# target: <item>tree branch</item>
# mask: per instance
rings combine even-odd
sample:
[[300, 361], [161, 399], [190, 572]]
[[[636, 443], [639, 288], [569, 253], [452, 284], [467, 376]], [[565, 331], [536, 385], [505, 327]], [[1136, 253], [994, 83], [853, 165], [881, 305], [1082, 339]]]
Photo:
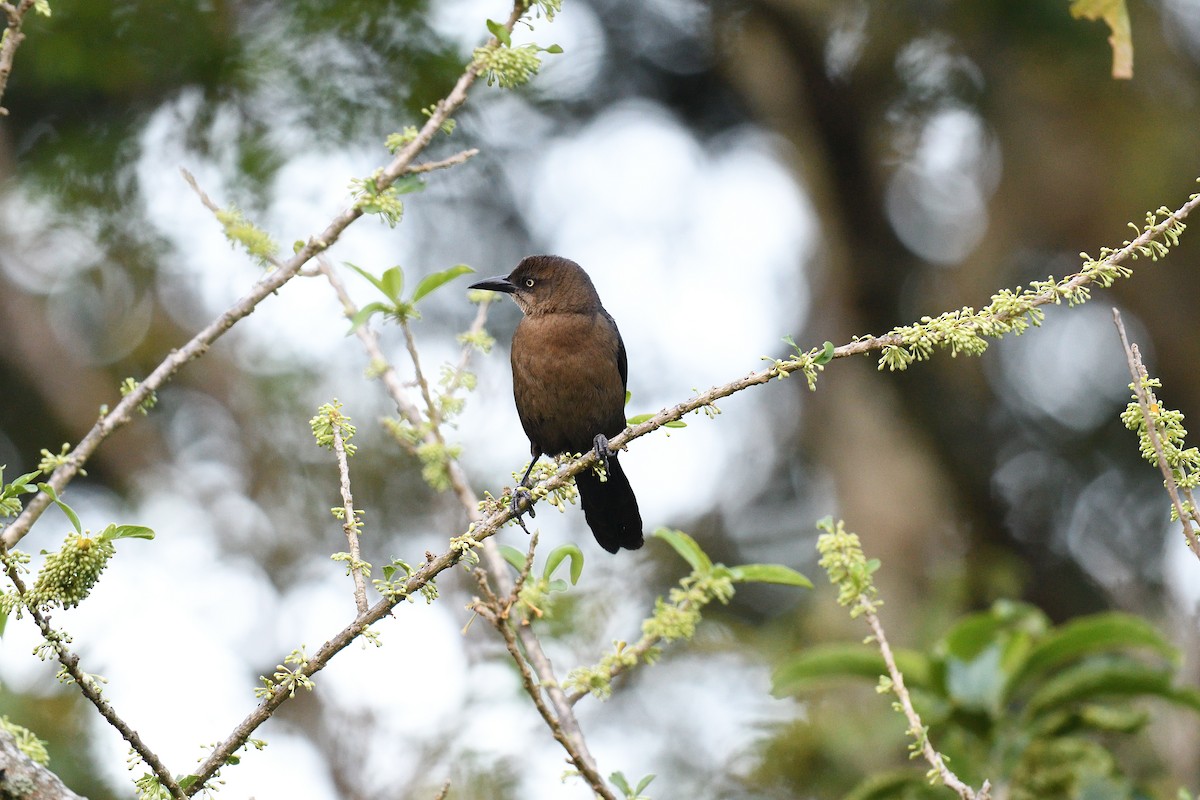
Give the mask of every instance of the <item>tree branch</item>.
[[874, 603], [867, 598], [860, 598], [859, 607], [864, 609], [864, 614], [883, 657], [892, 683], [892, 688], [910, 725], [909, 732], [915, 739], [923, 756], [944, 784], [955, 792], [964, 800], [988, 800], [990, 796], [990, 783], [985, 780], [979, 791], [975, 791], [959, 779], [956, 774], [947, 767], [942, 756], [930, 743], [926, 728], [914, 708], [902, 674], [897, 665], [878, 616], [874, 609]]
[[368, 611], [365, 582], [362, 571], [362, 564], [358, 533], [358, 527], [350, 487], [348, 460], [340, 426], [336, 424], [332, 426], [333, 446], [338, 466], [340, 490], [343, 503], [344, 520], [343, 529], [347, 538], [350, 556], [350, 570], [355, 588], [354, 593], [357, 611], [360, 616]]
[[[26, 606], [26, 610], [34, 620], [44, 640], [52, 646], [56, 658], [87, 700], [93, 704], [104, 719], [117, 730], [154, 774], [164, 788], [177, 800], [186, 800], [187, 796], [158, 756], [146, 745], [137, 732], [122, 719], [103, 696], [95, 679], [83, 672], [79, 665], [79, 657], [66, 646], [64, 635], [53, 629], [47, 616], [34, 606]], [[26, 596], [27, 590], [15, 564], [5, 556], [4, 560], [5, 572], [22, 599]]]
[[1129, 369], [1133, 379], [1131, 384], [1143, 416], [1147, 435], [1154, 449], [1158, 466], [1164, 477], [1164, 484], [1183, 529], [1188, 546], [1196, 556], [1200, 559], [1200, 541], [1192, 524], [1197, 512], [1195, 500], [1189, 490], [1183, 490], [1187, 501], [1186, 506], [1180, 497], [1180, 490], [1166, 457], [1156, 421], [1158, 404], [1152, 391], [1146, 385], [1148, 375], [1136, 344], [1130, 345], [1119, 310], [1113, 307], [1114, 324], [1117, 328], [1126, 356]]

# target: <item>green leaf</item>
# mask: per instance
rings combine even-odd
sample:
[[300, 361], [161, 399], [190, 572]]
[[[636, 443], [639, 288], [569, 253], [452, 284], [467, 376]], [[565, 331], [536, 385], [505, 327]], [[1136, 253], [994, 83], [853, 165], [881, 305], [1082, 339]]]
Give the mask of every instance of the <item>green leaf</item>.
[[876, 774], [863, 780], [841, 800], [894, 800], [894, 798], [921, 798], [929, 796], [930, 790], [920, 771], [910, 769], [890, 771]]
[[549, 580], [564, 559], [570, 558], [570, 580], [572, 585], [576, 585], [581, 575], [584, 563], [584, 554], [574, 543], [557, 547], [549, 555], [543, 574], [544, 579]]
[[665, 541], [698, 572], [705, 573], [711, 572], [713, 566], [712, 562], [692, 537], [681, 531], [664, 528], [658, 528], [652, 535]]
[[352, 269], [370, 282], [382, 293], [388, 297], [388, 293], [382, 281], [374, 275], [367, 271], [349, 262], [344, 262], [346, 266]]
[[[828, 687], [833, 682], [851, 678], [861, 678], [875, 681], [887, 671], [882, 655], [877, 651], [858, 643], [836, 643], [810, 647], [784, 663], [776, 669], [772, 677], [772, 693], [777, 696], [791, 695]], [[931, 664], [924, 655], [916, 651], [898, 650], [893, 652], [898, 667], [905, 677], [906, 684], [911, 688], [927, 687], [931, 680]]]
[[505, 560], [517, 570], [518, 574], [524, 570], [526, 562], [526, 554], [509, 545], [500, 545], [500, 551]]
[[404, 276], [402, 268], [398, 266], [393, 266], [384, 271], [381, 277], [381, 290], [393, 304], [400, 302], [404, 284]]
[[814, 359], [813, 363], [817, 365], [823, 365], [828, 363], [834, 358], [835, 352], [835, 345], [830, 341], [825, 341], [823, 347], [823, 351]]
[[392, 580], [393, 575], [397, 572], [397, 568], [392, 564], [384, 564], [382, 567], [382, 572], [384, 581], [389, 582]]
[[1132, 615], [1113, 612], [1091, 615], [1071, 622], [1054, 631], [1035, 645], [1030, 651], [1010, 681], [1010, 692], [1035, 677], [1082, 657], [1104, 652], [1115, 652], [1128, 649], [1148, 649], [1177, 664], [1178, 652], [1148, 621]]
[[627, 798], [633, 795], [626, 779], [620, 771], [615, 771], [609, 777], [609, 781], [624, 794]]
[[556, 44], [553, 44], [543, 50], [549, 54], [562, 54], [564, 51], [562, 47]]
[[961, 708], [992, 713], [999, 711], [1007, 675], [1001, 669], [1002, 648], [999, 642], [993, 642], [989, 646], [969, 659], [950, 657], [946, 660], [945, 684], [947, 696]]
[[193, 785], [199, 777], [193, 774], [189, 774], [181, 777], [177, 781], [178, 786], [182, 789], [186, 789]]
[[6, 627], [9, 615], [7, 611], [0, 611], [0, 638], [2, 638]]
[[748, 564], [729, 568], [735, 582], [753, 582], [766, 583], [813, 588], [812, 582], [802, 574], [786, 566], [778, 564]]
[[48, 495], [51, 499], [64, 513], [72, 523], [76, 532], [82, 534], [82, 527], [79, 517], [73, 509], [59, 499], [53, 487], [47, 483], [44, 482], [37, 484], [39, 489]]
[[134, 538], [151, 540], [155, 538], [155, 534], [152, 529], [144, 526], [130, 525], [109, 525], [101, 535], [102, 537], [111, 540]]
[[425, 190], [426, 184], [425, 180], [418, 175], [407, 175], [401, 177], [394, 181], [391, 187], [396, 194], [401, 195], [421, 192]]
[[350, 318], [351, 326], [346, 335], [351, 335], [360, 327], [368, 321], [370, 317], [377, 313], [382, 313], [386, 314], [393, 311], [395, 307], [381, 302], [373, 302], [360, 309]]
[[[41, 470], [36, 470], [17, 477], [12, 481], [10, 485], [15, 488], [27, 493], [35, 492], [37, 490], [28, 488], [28, 484], [41, 474]], [[3, 472], [0, 472], [1, 477]]]
[[507, 47], [512, 47], [511, 34], [503, 24], [490, 19], [486, 21], [488, 31]]
[[1155, 696], [1186, 706], [1192, 706], [1192, 699], [1172, 686], [1172, 677], [1169, 670], [1153, 667], [1125, 658], [1113, 660], [1096, 658], [1069, 667], [1057, 673], [1030, 698], [1026, 713], [1030, 718], [1061, 709], [1074, 703], [1109, 697], [1126, 697]]
[[436, 289], [462, 275], [475, 272], [472, 268], [463, 264], [459, 264], [442, 271], [429, 274], [421, 280], [415, 290], [410, 302], [414, 304]]

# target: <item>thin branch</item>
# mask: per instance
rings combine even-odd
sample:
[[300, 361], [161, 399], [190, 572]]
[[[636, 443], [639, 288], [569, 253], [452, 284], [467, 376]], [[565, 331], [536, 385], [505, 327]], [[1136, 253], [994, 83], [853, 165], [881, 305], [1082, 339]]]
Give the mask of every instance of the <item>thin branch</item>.
[[990, 783], [985, 780], [978, 793], [963, 782], [946, 765], [942, 756], [930, 743], [926, 728], [913, 706], [901, 672], [896, 664], [881, 623], [874, 609], [874, 604], [870, 599], [862, 597], [858, 607], [866, 610], [864, 614], [884, 659], [891, 680], [892, 686], [910, 726], [909, 733], [917, 739], [922, 754], [944, 784], [965, 800], [988, 800], [990, 796]]
[[368, 610], [365, 582], [362, 572], [362, 564], [357, 522], [350, 487], [348, 461], [340, 426], [336, 424], [332, 426], [333, 446], [337, 461], [340, 487], [344, 512], [343, 529], [348, 540], [350, 558], [350, 570], [355, 588], [354, 593], [358, 614], [363, 616]]
[[447, 168], [461, 164], [465, 162], [479, 153], [478, 148], [471, 148], [439, 161], [423, 163], [411, 166], [405, 174], [419, 174]]
[[[25, 38], [22, 27], [25, 15], [35, 6], [35, 0], [22, 0], [14, 5], [8, 2], [0, 3], [0, 10], [4, 13], [6, 20], [6, 26], [3, 38], [3, 43], [0, 47], [0, 100], [2, 100], [14, 63], [16, 51]], [[8, 115], [8, 110], [0, 104], [0, 116]]]
[[[502, 636], [508, 651], [520, 673], [523, 686], [555, 739], [566, 751], [571, 762], [596, 794], [606, 800], [617, 800], [611, 789], [606, 785], [593, 760], [587, 752], [579, 747], [582, 739], [569, 734], [562, 724], [562, 720], [547, 704], [538, 680], [534, 676], [530, 663], [518, 642], [514, 627], [506, 612], [509, 605], [499, 599], [487, 584], [488, 574], [483, 570], [476, 570], [476, 576], [486, 600], [475, 603], [473, 607], [478, 614], [488, 620]], [[521, 626], [517, 631], [528, 626]]]
[[1133, 379], [1132, 384], [1141, 411], [1147, 434], [1155, 452], [1158, 466], [1164, 477], [1164, 484], [1177, 515], [1183, 527], [1188, 547], [1200, 559], [1200, 542], [1191, 521], [1197, 514], [1195, 500], [1189, 490], [1184, 490], [1187, 504], [1180, 499], [1180, 491], [1172, 470], [1166, 458], [1156, 423], [1156, 415], [1151, 409], [1157, 407], [1157, 402], [1151, 389], [1146, 386], [1148, 375], [1136, 344], [1130, 344], [1119, 310], [1113, 307], [1113, 316], [1126, 356], [1129, 369]]
[[[87, 700], [93, 704], [104, 719], [117, 730], [154, 774], [165, 789], [177, 800], [186, 800], [187, 796], [158, 756], [146, 745], [137, 732], [122, 719], [103, 696], [100, 688], [92, 677], [83, 672], [79, 665], [80, 658], [66, 646], [63, 636], [51, 626], [50, 619], [36, 607], [25, 606], [37, 626], [44, 640], [54, 648], [56, 658]], [[26, 597], [27, 589], [15, 565], [5, 557], [5, 572], [22, 598]]]

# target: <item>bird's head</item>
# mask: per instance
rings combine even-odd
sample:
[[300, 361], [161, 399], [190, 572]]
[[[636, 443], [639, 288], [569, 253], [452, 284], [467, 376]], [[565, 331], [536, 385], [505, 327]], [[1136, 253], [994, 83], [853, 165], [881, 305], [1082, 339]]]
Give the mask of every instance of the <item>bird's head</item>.
[[493, 277], [473, 284], [468, 288], [489, 290], [509, 294], [526, 315], [536, 315], [550, 313], [594, 313], [601, 308], [599, 297], [588, 275], [576, 262], [561, 257], [546, 255], [525, 257], [509, 275]]

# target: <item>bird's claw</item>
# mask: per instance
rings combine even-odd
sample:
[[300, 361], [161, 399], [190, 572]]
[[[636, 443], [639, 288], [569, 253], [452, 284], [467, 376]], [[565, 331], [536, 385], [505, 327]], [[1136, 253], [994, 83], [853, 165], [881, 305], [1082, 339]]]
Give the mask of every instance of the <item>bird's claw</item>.
[[607, 437], [603, 434], [597, 434], [594, 440], [594, 450], [598, 463], [603, 466], [605, 473], [607, 473], [609, 468], [609, 458], [617, 454], [616, 450], [610, 449]]
[[536, 512], [533, 506], [533, 497], [530, 491], [522, 485], [513, 491], [510, 507], [516, 521], [528, 536], [530, 532], [526, 526], [522, 515], [527, 511], [531, 518], [536, 517]]

